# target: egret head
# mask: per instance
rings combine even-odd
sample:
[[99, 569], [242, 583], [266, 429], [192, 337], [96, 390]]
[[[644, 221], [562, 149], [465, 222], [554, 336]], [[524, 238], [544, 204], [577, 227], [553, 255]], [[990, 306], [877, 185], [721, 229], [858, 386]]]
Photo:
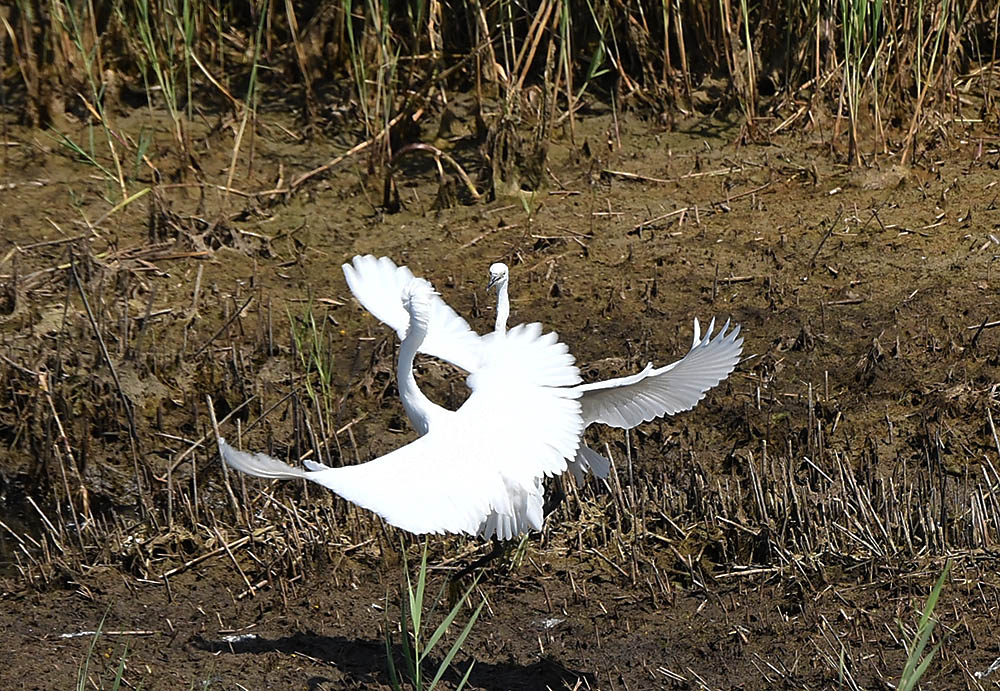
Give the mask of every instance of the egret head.
[[501, 262], [498, 262], [491, 265], [489, 268], [490, 279], [487, 285], [487, 290], [495, 287], [498, 291], [507, 284], [509, 277], [509, 271], [507, 265]]
[[404, 288], [402, 294], [403, 305], [413, 322], [418, 322], [426, 326], [428, 322], [432, 298], [437, 294], [430, 283], [426, 280], [421, 278], [412, 278]]

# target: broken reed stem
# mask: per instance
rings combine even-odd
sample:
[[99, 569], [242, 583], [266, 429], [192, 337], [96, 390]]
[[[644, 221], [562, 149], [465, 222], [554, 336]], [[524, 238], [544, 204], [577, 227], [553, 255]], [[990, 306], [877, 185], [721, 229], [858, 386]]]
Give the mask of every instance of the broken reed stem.
[[137, 435], [134, 417], [130, 401], [125, 394], [119, 377], [106, 345], [76, 268], [75, 254], [71, 254], [70, 271], [82, 300], [92, 328], [99, 345], [102, 355], [115, 383], [117, 392], [126, 412], [129, 425], [129, 433], [134, 441]]
[[477, 201], [482, 199], [482, 195], [478, 191], [475, 186], [470, 177], [457, 161], [447, 153], [430, 144], [420, 143], [411, 143], [404, 146], [394, 153], [390, 165], [395, 166], [399, 159], [406, 153], [413, 151], [422, 151], [430, 153], [434, 156], [436, 160], [442, 159], [450, 165], [459, 175], [466, 187], [468, 191]]
[[[53, 445], [53, 450], [58, 461], [67, 504], [73, 519], [74, 526], [82, 557], [85, 552], [82, 533], [84, 527], [93, 525], [93, 516], [91, 512], [88, 492], [82, 480], [60, 418], [56, 409], [48, 384], [48, 378], [46, 373], [39, 371], [38, 378], [39, 387], [45, 396], [57, 428], [59, 438]], [[75, 507], [66, 472], [66, 464], [64, 457], [59, 448], [60, 443], [65, 445], [66, 453], [75, 476], [79, 487], [81, 508], [78, 513]], [[81, 516], [84, 522], [81, 526]]]
[[249, 305], [255, 296], [252, 293], [246, 300], [225, 322], [192, 356], [197, 357], [229, 327], [242, 313]]
[[251, 594], [256, 595], [256, 590], [247, 577], [244, 571], [236, 559], [232, 551], [220, 532], [217, 527], [213, 527], [213, 530], [223, 548], [236, 568]]
[[[217, 446], [219, 454], [219, 459], [222, 466], [222, 472], [227, 495], [229, 499], [234, 513], [234, 517], [238, 520], [242, 519], [249, 529], [249, 518], [241, 512], [230, 483], [228, 467], [223, 459], [222, 454], [221, 447]], [[206, 395], [206, 400], [214, 434], [217, 441], [222, 438], [220, 434], [213, 403], [211, 396]]]
[[227, 543], [223, 542], [221, 546], [209, 552], [205, 553], [159, 575], [160, 580], [169, 578], [189, 568], [212, 558], [226, 554], [250, 542], [255, 537], [252, 535], [248, 535]]

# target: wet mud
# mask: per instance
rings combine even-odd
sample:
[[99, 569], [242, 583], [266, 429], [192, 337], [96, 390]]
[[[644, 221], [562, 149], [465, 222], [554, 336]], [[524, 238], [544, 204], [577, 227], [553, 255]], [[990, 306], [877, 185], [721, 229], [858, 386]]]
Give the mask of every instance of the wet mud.
[[[492, 298], [484, 290], [490, 262], [511, 265], [512, 322], [541, 321], [570, 345], [588, 382], [672, 361], [686, 352], [694, 318], [738, 321], [745, 336], [744, 362], [693, 411], [623, 432], [589, 430], [588, 443], [612, 454], [613, 482], [571, 487], [541, 533], [486, 572], [473, 597], [488, 602], [446, 681], [452, 687], [474, 662], [468, 684], [477, 689], [646, 689], [885, 688], [897, 682], [924, 602], [948, 558], [953, 565], [937, 610], [939, 651], [926, 676], [928, 688], [993, 688], [1000, 674], [982, 675], [999, 656], [996, 546], [1000, 537], [1000, 446], [994, 429], [1000, 318], [993, 264], [1000, 253], [996, 140], [961, 132], [904, 170], [885, 157], [862, 169], [838, 163], [823, 129], [746, 144], [736, 122], [691, 119], [672, 131], [634, 114], [594, 110], [551, 144], [537, 189], [475, 203], [450, 176], [442, 186], [432, 156], [410, 155], [394, 174], [399, 210], [382, 208], [385, 181], [361, 157], [349, 159], [286, 199], [257, 194], [350, 148], [346, 137], [298, 138], [294, 124], [269, 114], [229, 193], [224, 190], [229, 154], [224, 135], [207, 127], [198, 137], [200, 175], [179, 166], [147, 195], [114, 212], [115, 186], [37, 132], [11, 127], [0, 184], [0, 384], [0, 487], [5, 501], [0, 633], [11, 656], [0, 671], [3, 688], [55, 689], [73, 687], [84, 667], [93, 687], [108, 689], [123, 658], [127, 685], [144, 688], [389, 688], [384, 636], [398, 620], [400, 534], [317, 489], [225, 477], [210, 444], [211, 406], [225, 437], [286, 459], [317, 449], [332, 463], [367, 461], [413, 438], [392, 384], [395, 338], [350, 298], [339, 265], [359, 253], [386, 255], [424, 275], [479, 332], [492, 328]], [[473, 540], [431, 539], [432, 591], [486, 547]], [[433, 399], [454, 409], [466, 394], [461, 372], [421, 359], [417, 375]], [[449, 151], [474, 172], [478, 144], [459, 127]], [[74, 526], [68, 503], [95, 516], [96, 527]]]

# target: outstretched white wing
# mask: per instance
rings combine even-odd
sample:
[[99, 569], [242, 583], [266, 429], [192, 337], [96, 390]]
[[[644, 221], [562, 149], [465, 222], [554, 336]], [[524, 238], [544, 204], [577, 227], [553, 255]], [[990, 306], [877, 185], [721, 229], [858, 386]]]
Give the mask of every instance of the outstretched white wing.
[[[404, 338], [409, 324], [409, 317], [402, 303], [403, 289], [414, 277], [409, 268], [397, 265], [387, 257], [376, 258], [371, 255], [355, 256], [350, 264], [344, 263], [343, 268], [348, 287], [364, 308], [381, 321], [395, 330], [400, 339]], [[473, 371], [478, 368], [482, 360], [482, 348], [479, 335], [471, 329], [468, 323], [436, 294], [431, 302], [427, 334], [418, 351], [445, 360], [467, 371]]]
[[729, 321], [713, 339], [714, 319], [711, 324], [704, 339], [699, 340], [701, 326], [695, 319], [695, 342], [691, 350], [681, 360], [655, 370], [651, 362], [641, 373], [575, 387], [582, 393], [580, 400], [584, 420], [587, 425], [597, 422], [611, 426], [628, 429], [662, 416], [687, 410], [695, 406], [704, 396], [706, 392], [728, 376], [739, 361], [743, 342], [738, 325], [728, 334]]
[[497, 469], [502, 458], [498, 449], [491, 450], [471, 427], [464, 433], [454, 429], [446, 434], [428, 434], [407, 445], [369, 462], [351, 466], [318, 470], [301, 470], [263, 454], [238, 451], [219, 439], [219, 445], [224, 461], [236, 470], [264, 478], [302, 478], [319, 484], [333, 491], [345, 499], [377, 514], [392, 525], [416, 534], [435, 533], [454, 533], [475, 534], [493, 509], [499, 516], [513, 515], [512, 500]]

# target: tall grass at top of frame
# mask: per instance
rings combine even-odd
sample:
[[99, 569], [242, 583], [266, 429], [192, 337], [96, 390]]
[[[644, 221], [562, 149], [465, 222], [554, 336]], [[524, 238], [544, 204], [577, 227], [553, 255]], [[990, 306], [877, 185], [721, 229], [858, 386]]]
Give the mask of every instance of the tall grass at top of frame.
[[[392, 128], [402, 128], [433, 103], [447, 103], [449, 92], [474, 92], [482, 106], [516, 118], [514, 95], [530, 88], [542, 90], [548, 134], [554, 122], [568, 122], [572, 137], [574, 114], [583, 98], [667, 113], [671, 120], [697, 114], [738, 112], [745, 119], [747, 136], [759, 138], [833, 117], [833, 145], [857, 163], [864, 156], [902, 150], [905, 163], [924, 124], [949, 118], [964, 123], [995, 116], [998, 5], [967, 0], [923, 0], [919, 2], [840, 0], [758, 3], [747, 0], [639, 0], [631, 4], [603, 0], [540, 0], [530, 3], [361, 0], [323, 2], [234, 2], [226, 0], [18, 0], [0, 10], [0, 57], [5, 65], [2, 102], [20, 108], [24, 122], [40, 126], [59, 121], [64, 111], [104, 121], [101, 102], [120, 99], [113, 91], [127, 88], [168, 113], [179, 149], [187, 151], [184, 124], [194, 116], [194, 106], [234, 109], [242, 120], [257, 97], [300, 104], [303, 117], [316, 125], [320, 100], [353, 112], [357, 138], [378, 144], [370, 148], [375, 166], [392, 158]], [[122, 181], [120, 160], [105, 172]], [[116, 140], [117, 149], [139, 147]]]

